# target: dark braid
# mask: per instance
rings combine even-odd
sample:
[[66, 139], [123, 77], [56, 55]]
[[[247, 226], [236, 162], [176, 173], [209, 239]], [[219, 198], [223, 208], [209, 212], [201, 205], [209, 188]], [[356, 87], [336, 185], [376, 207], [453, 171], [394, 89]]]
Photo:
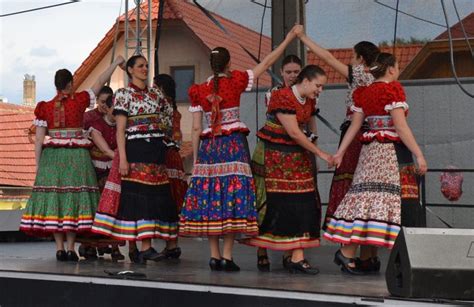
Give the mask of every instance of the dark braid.
[[226, 48], [222, 47], [216, 47], [211, 51], [210, 56], [210, 64], [213, 74], [213, 93], [216, 94], [218, 93], [218, 82], [219, 74], [225, 71], [225, 69], [230, 60], [230, 54], [228, 50]]
[[177, 109], [176, 98], [176, 84], [174, 80], [170, 75], [166, 74], [160, 74], [154, 77], [154, 84], [160, 88], [161, 88], [164, 95], [170, 99], [174, 109]]

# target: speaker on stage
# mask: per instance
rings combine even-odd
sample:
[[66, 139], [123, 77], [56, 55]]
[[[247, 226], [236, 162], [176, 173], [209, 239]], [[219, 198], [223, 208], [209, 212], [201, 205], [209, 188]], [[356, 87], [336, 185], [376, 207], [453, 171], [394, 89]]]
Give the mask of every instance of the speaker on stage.
[[395, 296], [419, 298], [440, 298], [451, 299], [474, 300], [474, 230], [466, 229], [407, 228], [403, 227], [398, 236], [391, 253], [386, 272], [386, 281], [389, 292]]

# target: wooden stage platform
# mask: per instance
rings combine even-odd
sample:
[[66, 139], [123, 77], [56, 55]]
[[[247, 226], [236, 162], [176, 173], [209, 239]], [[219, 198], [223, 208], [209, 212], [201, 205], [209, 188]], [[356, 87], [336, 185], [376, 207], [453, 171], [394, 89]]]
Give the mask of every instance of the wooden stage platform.
[[[180, 243], [183, 253], [180, 260], [167, 260], [159, 262], [150, 262], [146, 265], [131, 264], [128, 258], [124, 261], [116, 263], [111, 261], [110, 256], [94, 261], [81, 261], [77, 263], [60, 263], [55, 260], [54, 242], [0, 243], [0, 306], [83, 306], [178, 306], [223, 306], [227, 307], [240, 306], [315, 306], [378, 305], [432, 306], [437, 305], [454, 306], [473, 305], [468, 303], [438, 300], [414, 300], [391, 297], [387, 290], [384, 273], [366, 276], [351, 276], [343, 274], [332, 262], [333, 256], [338, 247], [333, 245], [316, 248], [306, 253], [310, 263], [320, 269], [320, 274], [313, 276], [289, 273], [281, 266], [281, 252], [271, 252], [272, 271], [268, 273], [259, 272], [256, 267], [256, 250], [250, 247], [235, 244], [234, 260], [242, 269], [237, 273], [211, 272], [207, 264], [209, 256], [207, 241], [198, 239], [181, 239]], [[147, 277], [126, 279], [108, 276], [106, 270], [114, 272], [128, 270], [144, 273]], [[381, 254], [382, 264], [384, 268], [388, 259], [388, 251], [383, 250]], [[160, 251], [164, 242], [155, 241], [155, 248]], [[126, 248], [122, 252], [127, 255]]]

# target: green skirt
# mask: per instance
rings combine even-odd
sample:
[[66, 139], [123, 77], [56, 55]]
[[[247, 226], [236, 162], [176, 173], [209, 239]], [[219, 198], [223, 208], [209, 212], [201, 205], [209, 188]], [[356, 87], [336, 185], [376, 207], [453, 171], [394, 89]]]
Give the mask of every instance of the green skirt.
[[20, 230], [29, 234], [41, 236], [56, 232], [82, 232], [91, 230], [95, 213], [100, 196], [95, 173], [88, 150], [84, 148], [58, 148], [48, 147], [43, 149], [33, 191], [21, 220]]

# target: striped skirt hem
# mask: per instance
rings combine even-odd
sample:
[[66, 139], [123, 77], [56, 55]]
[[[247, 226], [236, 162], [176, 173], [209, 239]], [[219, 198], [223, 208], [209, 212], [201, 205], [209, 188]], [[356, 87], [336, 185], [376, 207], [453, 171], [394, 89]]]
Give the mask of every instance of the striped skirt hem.
[[389, 248], [392, 248], [400, 230], [400, 225], [387, 223], [388, 222], [369, 220], [360, 220], [348, 221], [340, 219], [331, 218], [327, 224], [327, 228], [323, 235], [325, 239], [336, 243], [349, 244], [370, 245]]

